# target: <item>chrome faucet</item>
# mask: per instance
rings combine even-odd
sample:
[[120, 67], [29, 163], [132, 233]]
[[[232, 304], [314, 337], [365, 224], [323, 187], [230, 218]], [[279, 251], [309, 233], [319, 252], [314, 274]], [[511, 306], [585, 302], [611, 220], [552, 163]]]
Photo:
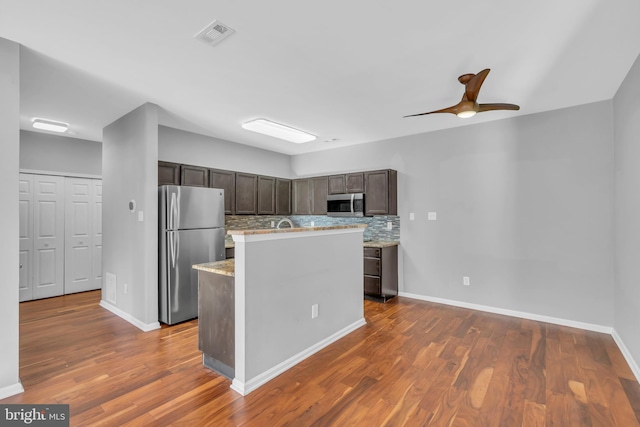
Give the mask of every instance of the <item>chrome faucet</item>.
[[283, 219], [279, 221], [276, 228], [279, 229], [280, 229], [282, 224], [284, 223], [288, 223], [290, 227], [290, 228], [294, 228], [294, 226], [291, 220], [287, 218], [283, 218]]

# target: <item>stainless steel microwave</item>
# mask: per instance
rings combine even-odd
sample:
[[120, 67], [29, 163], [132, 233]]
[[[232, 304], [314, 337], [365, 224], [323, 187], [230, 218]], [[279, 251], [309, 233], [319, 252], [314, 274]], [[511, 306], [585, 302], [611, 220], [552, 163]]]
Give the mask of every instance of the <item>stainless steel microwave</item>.
[[360, 217], [364, 216], [364, 193], [354, 193], [352, 194], [347, 194], [327, 195], [327, 216], [346, 217]]

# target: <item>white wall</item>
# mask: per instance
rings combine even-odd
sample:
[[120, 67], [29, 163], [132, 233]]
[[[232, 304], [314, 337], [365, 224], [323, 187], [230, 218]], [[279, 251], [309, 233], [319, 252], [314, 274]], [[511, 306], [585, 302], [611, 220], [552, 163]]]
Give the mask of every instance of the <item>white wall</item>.
[[[151, 329], [158, 326], [158, 270], [157, 165], [158, 115], [157, 106], [147, 103], [107, 126], [103, 132], [102, 174], [103, 180], [103, 272], [115, 274], [117, 278], [116, 308], [121, 315], [143, 329]], [[135, 199], [137, 208], [135, 213], [130, 213], [128, 203]], [[103, 283], [103, 306], [108, 297]], [[138, 211], [143, 211], [143, 222], [138, 221]], [[128, 288], [125, 294], [125, 283]]]
[[[233, 236], [236, 245], [235, 260], [235, 371], [234, 386], [240, 391], [249, 391], [272, 377], [274, 369], [279, 372], [283, 364], [290, 368], [293, 359], [300, 360], [330, 340], [364, 324], [363, 295], [362, 228], [356, 229]], [[318, 317], [311, 319], [312, 307], [318, 303]]]
[[[615, 205], [616, 209], [615, 228], [616, 279], [614, 291], [615, 299], [615, 312], [614, 327], [635, 361], [640, 363], [640, 336], [637, 329], [640, 324], [640, 138], [640, 57], [636, 61], [614, 98], [615, 144]], [[640, 375], [636, 364], [636, 375]]]
[[2, 271], [2, 280], [0, 284], [0, 318], [2, 326], [0, 336], [2, 347], [0, 354], [0, 399], [23, 391], [19, 379], [19, 347], [18, 272], [18, 255], [19, 251], [18, 236], [19, 225], [18, 204], [19, 123], [20, 89], [19, 44], [0, 38], [0, 140], [1, 144], [0, 167], [0, 200], [2, 200], [2, 214], [0, 224], [0, 271]]
[[98, 142], [23, 130], [20, 133], [20, 168], [29, 170], [99, 176], [101, 175], [102, 163], [101, 159], [102, 143]]
[[290, 156], [202, 135], [163, 126], [159, 126], [159, 133], [158, 154], [159, 160], [200, 166], [286, 178], [291, 177]]
[[[401, 292], [476, 304], [604, 326], [613, 326], [613, 123], [611, 102], [601, 102], [572, 108], [496, 121], [329, 151], [293, 156], [292, 173], [301, 176], [358, 170], [389, 168], [398, 170], [398, 201], [401, 220]], [[427, 211], [437, 211], [438, 221], [426, 221]], [[463, 275], [471, 277], [471, 287], [462, 286]], [[409, 221], [409, 212], [415, 213], [415, 221]]]

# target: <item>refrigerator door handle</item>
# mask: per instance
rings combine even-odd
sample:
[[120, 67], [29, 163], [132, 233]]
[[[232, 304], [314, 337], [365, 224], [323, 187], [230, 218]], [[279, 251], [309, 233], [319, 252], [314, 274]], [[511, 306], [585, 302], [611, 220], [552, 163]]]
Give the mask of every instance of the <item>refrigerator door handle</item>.
[[171, 193], [171, 198], [169, 214], [169, 228], [174, 231], [177, 227], [177, 223], [176, 225], [177, 219], [178, 209], [176, 193]]
[[178, 239], [177, 233], [175, 233], [171, 232], [170, 234], [169, 232], [169, 241], [170, 239], [169, 246], [170, 251], [171, 269], [175, 268], [176, 264], [177, 241]]

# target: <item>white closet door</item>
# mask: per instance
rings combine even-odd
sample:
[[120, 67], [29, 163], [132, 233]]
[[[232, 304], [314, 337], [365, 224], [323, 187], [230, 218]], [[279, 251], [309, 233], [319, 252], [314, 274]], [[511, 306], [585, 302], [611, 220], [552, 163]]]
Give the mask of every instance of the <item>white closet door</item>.
[[66, 178], [65, 185], [66, 190], [65, 195], [65, 284], [64, 293], [68, 294], [93, 289], [93, 278], [92, 271], [93, 261], [92, 257], [93, 241], [92, 221], [93, 211], [91, 200], [92, 192], [92, 180], [79, 178]]
[[34, 258], [33, 299], [45, 298], [53, 296], [62, 295], [64, 291], [64, 198], [64, 177], [39, 175], [34, 175]]
[[93, 195], [92, 201], [93, 213], [92, 219], [93, 241], [93, 270], [92, 275], [93, 285], [93, 289], [102, 289], [102, 180], [92, 180], [93, 186], [92, 185]]
[[19, 176], [19, 278], [19, 301], [25, 301], [33, 299], [33, 247], [34, 243], [33, 238], [34, 234], [33, 229], [33, 211], [34, 193], [33, 188], [34, 182], [33, 175], [21, 174]]

